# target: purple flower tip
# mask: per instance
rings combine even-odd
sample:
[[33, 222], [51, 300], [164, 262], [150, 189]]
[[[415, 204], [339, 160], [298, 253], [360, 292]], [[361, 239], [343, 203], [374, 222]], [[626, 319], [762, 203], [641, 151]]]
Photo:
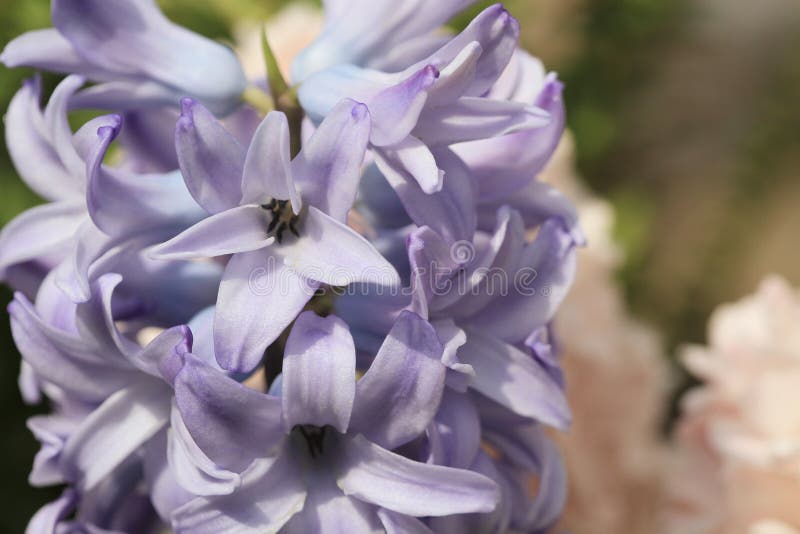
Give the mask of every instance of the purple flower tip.
[[580, 227], [575, 227], [570, 231], [570, 235], [573, 242], [574, 246], [581, 247], [586, 247], [588, 244], [588, 240], [583, 231]]
[[184, 355], [192, 350], [194, 341], [192, 332], [188, 325], [182, 325], [177, 327], [182, 335], [182, 341], [174, 348], [178, 353]]
[[489, 13], [493, 15], [500, 24], [500, 28], [505, 29], [510, 27], [514, 35], [518, 35], [520, 30], [520, 25], [518, 21], [505, 7], [502, 3], [498, 3], [491, 6], [485, 10], [485, 13]]
[[0, 63], [4, 64], [8, 68], [13, 68], [19, 66], [18, 62], [16, 62], [12, 59], [12, 55], [9, 51], [9, 46], [7, 45], [0, 53]]
[[181, 100], [181, 109], [182, 115], [187, 116], [192, 116], [194, 106], [197, 104], [196, 100], [189, 97], [183, 97]]
[[97, 133], [98, 137], [103, 138], [107, 138], [111, 140], [115, 138], [119, 131], [119, 123], [114, 125], [105, 125], [98, 128]]
[[181, 98], [181, 114], [176, 124], [176, 136], [179, 131], [188, 131], [194, 128], [194, 111], [197, 101], [188, 97]]
[[369, 116], [369, 112], [368, 108], [364, 103], [355, 102], [351, 112], [352, 117], [358, 122], [362, 121]]
[[425, 76], [426, 78], [431, 79], [435, 79], [439, 78], [440, 74], [440, 71], [433, 65], [427, 65], [424, 70]]
[[540, 100], [544, 100], [554, 102], [560, 100], [564, 87], [564, 83], [559, 80], [556, 73], [552, 72], [547, 74], [544, 87], [541, 92]]
[[485, 12], [491, 13], [495, 13], [495, 16], [500, 17], [510, 17], [509, 13], [502, 2], [497, 3], [492, 5], [486, 8]]

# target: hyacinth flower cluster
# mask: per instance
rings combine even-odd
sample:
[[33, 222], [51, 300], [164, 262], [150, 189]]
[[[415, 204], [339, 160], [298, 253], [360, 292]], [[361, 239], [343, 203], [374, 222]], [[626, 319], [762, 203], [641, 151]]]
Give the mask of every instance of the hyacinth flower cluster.
[[[6, 141], [19, 176], [47, 202], [18, 215], [0, 234], [0, 275], [17, 292], [9, 307], [13, 336], [23, 358], [18, 385], [27, 403], [49, 402], [51, 412], [28, 421], [41, 446], [29, 478], [32, 485], [64, 485], [63, 494], [32, 517], [28, 533], [97, 532], [545, 532], [558, 518], [566, 493], [564, 468], [544, 429], [567, 429], [570, 416], [550, 324], [575, 274], [575, 248], [583, 242], [573, 207], [559, 192], [536, 178], [559, 142], [564, 124], [561, 83], [518, 46], [519, 24], [500, 4], [485, 9], [457, 35], [442, 27], [472, 0], [326, 0], [323, 33], [294, 60], [290, 82], [280, 75], [265, 36], [266, 80], [247, 80], [232, 50], [169, 22], [153, 0], [52, 0], [52, 28], [27, 33], [8, 43], [0, 57], [7, 67], [24, 66], [67, 74], [44, 103], [39, 77], [25, 82], [6, 111]], [[67, 117], [72, 110], [101, 110], [76, 130]]]

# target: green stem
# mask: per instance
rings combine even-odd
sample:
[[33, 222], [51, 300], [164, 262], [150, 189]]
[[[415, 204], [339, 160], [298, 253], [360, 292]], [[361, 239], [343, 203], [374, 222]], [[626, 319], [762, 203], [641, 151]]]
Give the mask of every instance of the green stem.
[[302, 121], [304, 116], [303, 111], [298, 101], [296, 87], [290, 87], [280, 71], [277, 60], [269, 44], [266, 33], [262, 29], [261, 41], [270, 92], [274, 100], [274, 109], [284, 113], [288, 120], [290, 135], [290, 148], [292, 158], [300, 152], [301, 146], [301, 137]]
[[248, 86], [242, 94], [242, 101], [248, 104], [256, 109], [264, 115], [276, 109], [276, 104], [273, 98], [268, 94], [255, 86]]
[[293, 158], [300, 152], [302, 141], [301, 142], [302, 124], [304, 113], [297, 99], [296, 91], [290, 89], [278, 98], [276, 104], [276, 109], [282, 112], [286, 115], [289, 127], [290, 137], [290, 145], [291, 157]]

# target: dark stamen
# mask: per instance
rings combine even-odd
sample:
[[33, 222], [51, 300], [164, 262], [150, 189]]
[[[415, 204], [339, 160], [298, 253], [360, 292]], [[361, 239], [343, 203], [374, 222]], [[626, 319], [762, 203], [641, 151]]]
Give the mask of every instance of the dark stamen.
[[286, 200], [280, 200], [272, 199], [267, 203], [261, 205], [262, 209], [271, 213], [272, 218], [267, 228], [267, 234], [274, 234], [278, 243], [282, 243], [283, 235], [287, 228], [290, 230], [293, 235], [299, 237], [299, 233], [296, 226], [298, 220], [298, 216], [294, 214], [291, 203]]
[[311, 425], [303, 425], [297, 427], [302, 435], [305, 439], [308, 447], [309, 453], [312, 458], [316, 458], [323, 453], [323, 445], [327, 427], [318, 427]]

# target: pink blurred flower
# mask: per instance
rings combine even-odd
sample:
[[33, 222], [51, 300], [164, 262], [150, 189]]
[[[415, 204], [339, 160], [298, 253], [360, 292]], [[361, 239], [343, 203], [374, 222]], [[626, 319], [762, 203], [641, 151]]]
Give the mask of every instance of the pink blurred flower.
[[672, 464], [665, 521], [667, 533], [783, 534], [800, 533], [800, 399], [800, 296], [782, 278], [770, 277], [762, 282], [756, 293], [736, 303], [722, 306], [712, 316], [709, 327], [709, 346], [686, 348], [682, 360], [691, 374], [703, 381], [704, 385], [688, 393], [681, 402], [683, 412], [676, 431], [677, 448]]

